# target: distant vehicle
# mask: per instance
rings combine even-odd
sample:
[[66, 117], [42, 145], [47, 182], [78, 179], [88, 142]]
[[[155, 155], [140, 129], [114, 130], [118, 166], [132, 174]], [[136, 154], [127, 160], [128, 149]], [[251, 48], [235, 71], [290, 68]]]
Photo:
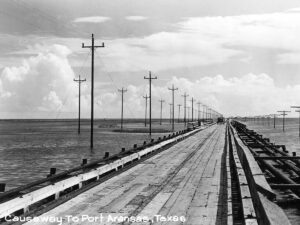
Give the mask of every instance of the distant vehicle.
[[218, 117], [217, 122], [219, 124], [223, 124], [225, 121], [224, 117]]
[[194, 130], [196, 127], [198, 123], [196, 122], [188, 122], [187, 127], [188, 130]]

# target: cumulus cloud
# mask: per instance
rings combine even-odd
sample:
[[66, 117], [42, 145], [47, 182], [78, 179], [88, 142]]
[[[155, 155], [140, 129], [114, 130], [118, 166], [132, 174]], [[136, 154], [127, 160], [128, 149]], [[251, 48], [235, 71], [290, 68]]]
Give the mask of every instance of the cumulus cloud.
[[[183, 104], [183, 99], [182, 94], [186, 91], [189, 95], [187, 105], [191, 106], [191, 97], [194, 97], [195, 103], [194, 108], [197, 109], [196, 101], [211, 107], [227, 116], [232, 115], [262, 115], [275, 112], [280, 109], [289, 109], [290, 105], [299, 105], [300, 101], [299, 93], [300, 91], [300, 85], [281, 87], [277, 86], [271, 76], [266, 74], [255, 74], [249, 73], [242, 76], [227, 78], [221, 75], [217, 75], [212, 77], [205, 76], [195, 80], [190, 80], [183, 77], [174, 77], [164, 85], [159, 85], [159, 80], [153, 82], [152, 91], [152, 103], [153, 117], [159, 118], [160, 112], [160, 105], [159, 100], [164, 98], [163, 115], [165, 118], [169, 118], [169, 105], [172, 101], [171, 91], [167, 89], [173, 85], [179, 89], [175, 94], [175, 101], [176, 109], [175, 114], [177, 117], [177, 104]], [[6, 111], [10, 112], [8, 117], [21, 117], [17, 112], [31, 113], [33, 117], [43, 117], [40, 112], [48, 112], [47, 117], [56, 117], [58, 112], [73, 112], [72, 117], [76, 117], [77, 113], [78, 93], [77, 85], [72, 82], [74, 74], [65, 58], [51, 53], [45, 53], [24, 62], [22, 66], [14, 68], [5, 68], [0, 77], [0, 99], [1, 111]], [[121, 94], [113, 87], [102, 87], [100, 91], [96, 92], [95, 101], [95, 116], [98, 118], [119, 118], [121, 106]], [[148, 84], [136, 85], [131, 84], [126, 87], [128, 91], [124, 95], [124, 116], [128, 118], [143, 118], [145, 110], [145, 99], [143, 98], [148, 92]], [[84, 83], [82, 94], [82, 111], [83, 117], [89, 117], [90, 107], [90, 90], [88, 84]], [[61, 114], [60, 117], [68, 117], [68, 114]], [[59, 50], [59, 45], [55, 47]]]
[[0, 88], [1, 96], [0, 101], [1, 107], [1, 111], [10, 112], [20, 112], [51, 111], [61, 109], [61, 110], [72, 109], [62, 104], [67, 95], [71, 95], [76, 96], [76, 89], [72, 82], [74, 75], [73, 71], [68, 61], [67, 56], [72, 52], [64, 46], [58, 45], [46, 46], [38, 55], [23, 60], [22, 66], [14, 67], [5, 67], [0, 76]]
[[[188, 93], [187, 106], [191, 106], [191, 97], [195, 98], [194, 108], [196, 111], [198, 107], [195, 103], [200, 102], [211, 107], [227, 116], [231, 116], [242, 115], [246, 116], [253, 115], [262, 115], [274, 113], [278, 110], [283, 109], [289, 109], [291, 105], [299, 105], [300, 101], [299, 93], [300, 89], [300, 85], [282, 87], [276, 86], [272, 77], [266, 74], [254, 74], [250, 73], [238, 77], [226, 78], [220, 74], [213, 77], [203, 77], [195, 81], [190, 80], [182, 77], [174, 77], [163, 86], [158, 86], [157, 82], [153, 82], [152, 91], [152, 103], [153, 117], [159, 118], [160, 112], [160, 105], [159, 100], [164, 98], [163, 115], [165, 118], [169, 118], [169, 103], [172, 103], [172, 92], [167, 88], [174, 86], [180, 88], [175, 93], [175, 103], [176, 107], [175, 115], [177, 116], [178, 109], [177, 104], [183, 104], [183, 96], [184, 92]], [[125, 94], [125, 117], [131, 117], [140, 118], [144, 117], [145, 103], [144, 95], [148, 94], [148, 85], [129, 85]], [[106, 99], [102, 104], [98, 115], [102, 115], [105, 117], [119, 117], [121, 105], [121, 97], [116, 91], [113, 91], [103, 96], [101, 100]], [[295, 116], [297, 114], [290, 114]]]
[[125, 17], [127, 20], [136, 21], [142, 21], [147, 19], [147, 17], [141, 16], [129, 16]]
[[[176, 24], [177, 30], [173, 32], [160, 32], [148, 36], [106, 40], [106, 48], [101, 49], [101, 62], [107, 71], [142, 71], [146, 70], [165, 71], [182, 67], [187, 68], [225, 63], [232, 59], [247, 62], [252, 60], [251, 53], [255, 52], [257, 48], [269, 49], [277, 61], [271, 63], [295, 64], [300, 62], [300, 14], [299, 10], [291, 10], [286, 12], [255, 15], [216, 17], [186, 18], [181, 22]], [[180, 89], [176, 93], [176, 105], [184, 100], [180, 95], [185, 91], [198, 100], [213, 107], [217, 110], [227, 115], [252, 115], [273, 113], [280, 109], [299, 104], [300, 100], [298, 96], [300, 85], [296, 84], [288, 86], [277, 86], [273, 79], [271, 74], [255, 74], [250, 73], [242, 75], [232, 75], [231, 79], [221, 75], [209, 76], [200, 75], [191, 79], [176, 77], [160, 87], [155, 81], [153, 87], [153, 115], [159, 117], [159, 99], [163, 98], [167, 101], [164, 107], [164, 116], [168, 117], [168, 104], [171, 100], [171, 93], [167, 88], [173, 84]], [[72, 83], [74, 75], [69, 62], [70, 50], [63, 45], [52, 45], [48, 46], [41, 44], [32, 47], [36, 55], [24, 60], [21, 66], [8, 66], [3, 69], [0, 78], [0, 107], [4, 110], [13, 112], [25, 110], [40, 110], [49, 111], [61, 108], [66, 111], [77, 111], [77, 86]], [[96, 97], [96, 117], [119, 117], [121, 99], [119, 93], [111, 88], [103, 87]], [[144, 117], [144, 100], [142, 96], [147, 93], [147, 85], [132, 85], [127, 86], [128, 91], [125, 95], [125, 117]], [[84, 84], [82, 99], [82, 105], [83, 115], [88, 115], [89, 109], [89, 89], [88, 84]], [[72, 49], [79, 45], [82, 41], [74, 40]], [[65, 100], [67, 95], [70, 99], [69, 103]], [[64, 43], [71, 42], [66, 39]]]
[[107, 17], [97, 16], [94, 16], [90, 17], [80, 17], [73, 20], [73, 22], [78, 23], [101, 23], [111, 20], [111, 18]]
[[291, 105], [300, 103], [300, 96], [297, 94], [300, 90], [300, 85], [281, 87], [276, 86], [272, 77], [266, 74], [253, 74], [249, 73], [240, 77], [234, 77], [226, 79], [221, 75], [219, 75], [212, 77], [204, 77], [193, 82], [185, 78], [178, 78], [174, 77], [170, 83], [174, 83], [176, 87], [181, 87], [181, 93], [183, 90], [188, 92], [190, 96], [194, 96], [199, 101], [214, 108], [218, 111], [227, 115], [262, 115], [275, 112], [283, 107], [289, 109]]

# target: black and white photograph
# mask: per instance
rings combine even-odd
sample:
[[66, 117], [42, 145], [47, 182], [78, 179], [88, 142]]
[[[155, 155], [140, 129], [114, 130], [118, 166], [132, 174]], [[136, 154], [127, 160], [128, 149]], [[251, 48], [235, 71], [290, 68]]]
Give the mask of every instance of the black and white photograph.
[[300, 0], [49, 0], [0, 0], [0, 225], [130, 225], [300, 225]]

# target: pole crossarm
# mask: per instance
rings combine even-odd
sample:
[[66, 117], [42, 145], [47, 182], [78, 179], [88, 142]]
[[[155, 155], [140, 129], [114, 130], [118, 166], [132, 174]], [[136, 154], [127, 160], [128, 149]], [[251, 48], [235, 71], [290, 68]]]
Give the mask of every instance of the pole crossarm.
[[279, 115], [284, 115], [282, 116], [288, 115], [287, 112], [291, 112], [292, 111], [283, 110], [281, 111], [276, 111], [282, 113]]

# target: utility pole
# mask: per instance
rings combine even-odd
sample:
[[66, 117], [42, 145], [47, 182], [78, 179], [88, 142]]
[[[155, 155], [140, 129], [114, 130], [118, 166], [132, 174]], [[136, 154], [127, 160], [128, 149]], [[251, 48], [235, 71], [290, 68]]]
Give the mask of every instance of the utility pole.
[[180, 123], [180, 107], [183, 105], [179, 104], [177, 105], [178, 107], [178, 123]]
[[207, 116], [209, 120], [210, 118], [210, 110], [212, 109], [208, 108], [207, 109]]
[[79, 77], [76, 81], [76, 79], [72, 79], [76, 82], [78, 82], [79, 90], [79, 101], [78, 108], [79, 106], [78, 113], [78, 134], [80, 134], [80, 121], [81, 115], [80, 117], [81, 107], [81, 83], [86, 81], [86, 79], [81, 79], [80, 74]]
[[90, 143], [90, 147], [92, 150], [93, 146], [93, 131], [94, 125], [93, 127], [94, 121], [94, 52], [95, 48], [102, 48], [104, 47], [104, 43], [101, 44], [103, 45], [98, 46], [94, 45], [94, 34], [92, 34], [92, 45], [90, 46], [85, 46], [83, 42], [82, 44], [82, 48], [90, 48], [92, 53], [91, 56], [91, 128]]
[[123, 131], [123, 107], [124, 97], [123, 96], [126, 91], [127, 93], [127, 89], [125, 89], [122, 87], [121, 91], [119, 88], [118, 91], [121, 92], [122, 99], [121, 110], [121, 131]]
[[160, 125], [162, 125], [162, 110], [163, 102], [165, 102], [162, 98], [160, 101], [159, 99], [160, 105]]
[[300, 136], [300, 110], [296, 110], [294, 111], [299, 113], [299, 138]]
[[291, 108], [295, 108], [299, 110], [295, 110], [295, 112], [299, 112], [299, 138], [300, 136], [300, 109], [299, 111], [300, 107], [300, 106], [291, 106]]
[[174, 88], [174, 84], [173, 83], [172, 88], [167, 88], [172, 91], [172, 103], [173, 107], [172, 112], [172, 131], [174, 131], [174, 118], [175, 120], [174, 115], [175, 117], [174, 112], [175, 110], [174, 109], [175, 105], [174, 100], [174, 91], [177, 90], [178, 90], [178, 88]]
[[187, 107], [188, 111], [188, 117], [187, 122], [189, 122], [190, 112], [190, 107]]
[[149, 107], [150, 105], [149, 110], [149, 134], [151, 137], [151, 132], [152, 132], [151, 128], [152, 122], [152, 111], [151, 106], [152, 108], [151, 104], [152, 106], [151, 101], [152, 103], [151, 90], [151, 84], [153, 79], [157, 79], [156, 75], [155, 77], [152, 77], [151, 71], [149, 71], [149, 77], [144, 77], [144, 79], [148, 79], [149, 81]]
[[292, 111], [288, 111], [282, 110], [283, 111], [276, 111], [279, 112], [283, 113], [281, 114], [283, 117], [283, 133], [285, 130], [285, 117], [287, 114], [285, 113], [290, 112]]
[[200, 120], [200, 107], [201, 103], [199, 102], [197, 102], [198, 108], [198, 124]]
[[193, 107], [194, 99], [193, 96], [191, 100], [192, 104], [192, 121], [193, 123], [193, 118], [194, 108]]
[[181, 96], [184, 97], [184, 122], [186, 126], [186, 121], [187, 123], [186, 118], [186, 107], [187, 109], [186, 104], [186, 99], [189, 95], [188, 96], [185, 92], [184, 95]]
[[170, 103], [169, 104], [170, 108], [169, 114], [170, 114], [169, 121], [170, 125], [172, 122], [172, 105], [174, 104]]
[[148, 99], [151, 97], [147, 96], [147, 93], [145, 97], [144, 95], [143, 98], [145, 98], [145, 119], [144, 124], [146, 128], [147, 125], [147, 105]]
[[206, 105], [202, 104], [203, 112], [202, 110], [203, 117], [202, 115], [203, 121], [204, 124], [205, 112], [205, 106]]

